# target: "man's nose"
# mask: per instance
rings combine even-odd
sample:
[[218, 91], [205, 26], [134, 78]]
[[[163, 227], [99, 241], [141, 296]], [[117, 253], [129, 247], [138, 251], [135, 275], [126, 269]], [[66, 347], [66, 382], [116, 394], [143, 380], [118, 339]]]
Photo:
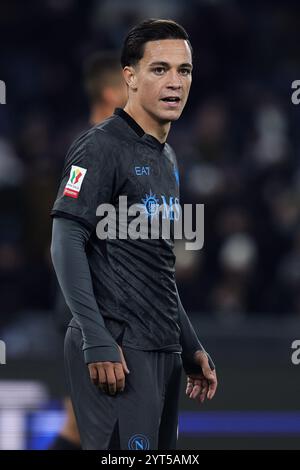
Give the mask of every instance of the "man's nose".
[[167, 84], [167, 88], [174, 89], [180, 89], [182, 86], [181, 78], [178, 74], [177, 72], [171, 72], [171, 70], [168, 79], [169, 77]]

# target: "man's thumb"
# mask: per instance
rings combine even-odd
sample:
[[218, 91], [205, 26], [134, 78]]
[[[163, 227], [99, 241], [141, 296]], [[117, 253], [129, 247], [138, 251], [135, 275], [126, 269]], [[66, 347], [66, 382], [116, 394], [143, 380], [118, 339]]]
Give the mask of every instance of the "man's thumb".
[[204, 365], [206, 366], [202, 366], [202, 370], [203, 374], [205, 377], [205, 378], [209, 380], [209, 379], [213, 379], [214, 377], [214, 375], [212, 371], [209, 366], [210, 365]]
[[125, 372], [125, 373], [129, 374], [130, 372], [127, 366], [125, 359], [123, 357], [122, 362], [123, 368]]
[[122, 365], [125, 373], [127, 374], [131, 373], [130, 372], [128, 368], [124, 357], [123, 352], [120, 346], [119, 347], [121, 358]]

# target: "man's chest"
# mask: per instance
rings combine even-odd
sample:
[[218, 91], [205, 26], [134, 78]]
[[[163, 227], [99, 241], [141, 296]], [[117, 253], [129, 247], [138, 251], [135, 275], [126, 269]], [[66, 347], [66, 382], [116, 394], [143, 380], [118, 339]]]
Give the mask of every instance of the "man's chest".
[[142, 205], [148, 215], [153, 215], [159, 206], [167, 208], [179, 203], [179, 190], [178, 171], [174, 162], [163, 152], [154, 152], [143, 147], [135, 150], [134, 154], [127, 156], [126, 177], [119, 195], [127, 196], [127, 202], [129, 206], [135, 204]]

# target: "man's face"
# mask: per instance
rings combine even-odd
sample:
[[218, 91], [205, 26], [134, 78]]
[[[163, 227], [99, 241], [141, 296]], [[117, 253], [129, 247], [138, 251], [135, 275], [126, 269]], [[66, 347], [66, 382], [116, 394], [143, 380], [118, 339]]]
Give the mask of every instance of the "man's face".
[[143, 57], [135, 68], [136, 81], [135, 98], [143, 109], [153, 117], [161, 122], [175, 121], [179, 118], [187, 101], [192, 79], [191, 73], [192, 69], [192, 61], [191, 52], [187, 41], [179, 39], [164, 39], [166, 40], [151, 41], [146, 43]]

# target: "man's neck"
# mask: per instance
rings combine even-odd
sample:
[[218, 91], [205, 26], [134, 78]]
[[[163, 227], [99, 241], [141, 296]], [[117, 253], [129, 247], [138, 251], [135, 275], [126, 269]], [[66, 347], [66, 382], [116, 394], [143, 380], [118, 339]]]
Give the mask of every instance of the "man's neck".
[[134, 105], [131, 103], [127, 103], [125, 107], [124, 106], [124, 111], [131, 116], [144, 131], [146, 133], [154, 137], [161, 143], [165, 143], [170, 130], [171, 122], [163, 123], [163, 124], [158, 122], [154, 119], [146, 112], [139, 106]]

